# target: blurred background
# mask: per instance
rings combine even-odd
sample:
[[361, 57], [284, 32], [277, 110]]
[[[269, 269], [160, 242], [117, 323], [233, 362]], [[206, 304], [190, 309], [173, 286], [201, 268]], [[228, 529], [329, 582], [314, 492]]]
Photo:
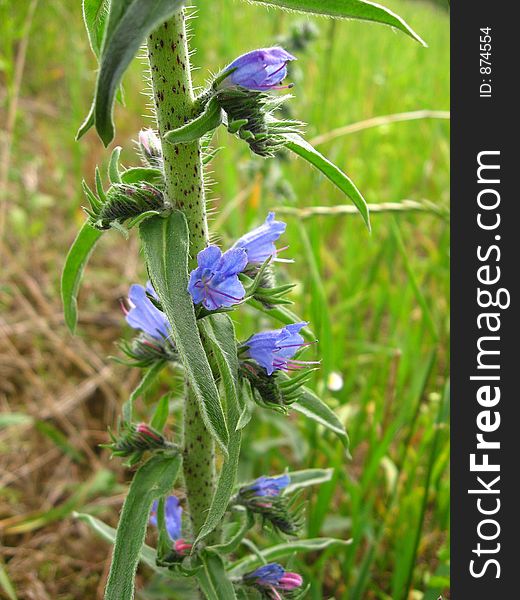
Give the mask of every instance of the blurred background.
[[[449, 599], [449, 437], [448, 422], [449, 212], [449, 13], [442, 3], [396, 0], [384, 2], [408, 21], [430, 46], [424, 49], [407, 36], [376, 24], [306, 18], [229, 0], [197, 1], [197, 18], [191, 21], [196, 85], [244, 51], [281, 42], [300, 59], [290, 67], [295, 98], [287, 104], [293, 116], [308, 123], [306, 137], [351, 176], [373, 208], [371, 236], [346, 199], [305, 163], [286, 158], [266, 162], [250, 155], [247, 146], [221, 132], [216, 142], [225, 146], [211, 164], [212, 227], [225, 247], [273, 210], [288, 223], [285, 256], [297, 259], [281, 269], [280, 279], [297, 282], [294, 311], [310, 322], [320, 341], [305, 357], [321, 356], [322, 365], [311, 383], [342, 420], [350, 434], [352, 459], [348, 461], [337, 438], [295, 413], [287, 418], [258, 409], [248, 429], [240, 469], [241, 479], [292, 469], [335, 466], [334, 479], [308, 493], [307, 534], [354, 538], [350, 546], [294, 558], [294, 565], [312, 584], [308, 598], [423, 600]], [[71, 338], [64, 325], [59, 294], [59, 277], [68, 248], [84, 218], [81, 179], [92, 185], [95, 165], [105, 168], [109, 155], [92, 131], [79, 144], [73, 138], [91, 103], [96, 65], [83, 29], [80, 1], [0, 0], [0, 195], [2, 214], [0, 305], [0, 597], [39, 600], [101, 599], [110, 559], [110, 547], [71, 515], [73, 511], [88, 512], [115, 526], [130, 473], [100, 447], [140, 374], [107, 358], [119, 354], [117, 339], [131, 336], [117, 302], [131, 283], [146, 281], [135, 233], [127, 241], [114, 230], [103, 237], [87, 269], [81, 294], [78, 336]], [[138, 163], [133, 142], [139, 129], [152, 123], [143, 84], [144, 60], [135, 60], [124, 81], [126, 107], [116, 107], [117, 144], [123, 146], [122, 161], [127, 167]], [[138, 570], [139, 599], [186, 598], [180, 592], [163, 587], [143, 566]], [[146, 419], [153, 403], [180, 375], [165, 374], [137, 408]], [[242, 310], [239, 331], [244, 338], [269, 322]], [[172, 397], [171, 434], [178, 429], [180, 403]], [[260, 548], [272, 542], [255, 534]]]

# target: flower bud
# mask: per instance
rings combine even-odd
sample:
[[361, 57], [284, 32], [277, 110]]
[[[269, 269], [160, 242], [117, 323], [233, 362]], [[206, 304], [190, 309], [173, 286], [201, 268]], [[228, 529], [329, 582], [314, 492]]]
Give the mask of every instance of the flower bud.
[[143, 159], [149, 166], [156, 167], [162, 167], [162, 146], [159, 137], [153, 129], [144, 129], [139, 132], [138, 140], [139, 148]]
[[123, 427], [118, 437], [111, 432], [112, 443], [105, 446], [112, 450], [113, 456], [127, 457], [136, 454], [140, 456], [144, 451], [151, 450], [164, 449], [172, 445], [165, 438], [161, 433], [145, 423], [128, 423], [123, 425]]
[[113, 184], [107, 193], [104, 201], [95, 205], [91, 204], [91, 208], [84, 211], [89, 215], [91, 226], [103, 230], [108, 229], [116, 224], [121, 224], [142, 214], [149, 211], [155, 211], [160, 212], [168, 208], [162, 192], [153, 185], [146, 183], [132, 184]]
[[182, 538], [175, 540], [173, 547], [174, 551], [180, 556], [184, 556], [188, 555], [191, 551], [193, 544], [187, 542]]
[[297, 59], [281, 47], [270, 47], [251, 51], [240, 56], [223, 70], [224, 78], [220, 77], [219, 87], [239, 86], [254, 91], [263, 91], [273, 89], [278, 89], [279, 85], [287, 75], [287, 63]]

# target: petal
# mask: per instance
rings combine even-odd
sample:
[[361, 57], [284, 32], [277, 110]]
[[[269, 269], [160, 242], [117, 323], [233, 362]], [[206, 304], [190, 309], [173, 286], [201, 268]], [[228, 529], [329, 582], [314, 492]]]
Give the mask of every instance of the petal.
[[165, 520], [166, 528], [171, 539], [175, 540], [180, 537], [182, 528], [182, 514], [183, 510], [179, 503], [177, 496], [169, 496], [165, 502]]
[[222, 257], [221, 264], [219, 265], [218, 274], [221, 277], [227, 277], [236, 275], [244, 270], [248, 261], [247, 252], [242, 248], [232, 248], [223, 254]]
[[126, 320], [131, 327], [138, 329], [157, 339], [169, 336], [169, 326], [165, 315], [156, 307], [152, 303], [146, 294], [145, 288], [139, 285], [132, 285], [129, 291], [129, 299], [132, 306], [126, 316]]
[[197, 263], [199, 267], [211, 269], [215, 269], [219, 261], [222, 256], [222, 253], [219, 247], [215, 245], [210, 245], [200, 252], [197, 256]]

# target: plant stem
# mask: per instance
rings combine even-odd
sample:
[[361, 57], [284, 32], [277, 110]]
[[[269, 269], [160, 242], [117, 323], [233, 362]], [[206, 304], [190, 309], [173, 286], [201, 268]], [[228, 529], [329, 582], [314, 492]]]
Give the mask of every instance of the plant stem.
[[[185, 214], [190, 234], [190, 250], [189, 269], [196, 267], [196, 255], [208, 245], [208, 238], [200, 142], [172, 145], [163, 140], [164, 134], [193, 118], [195, 109], [191, 77], [184, 11], [181, 10], [151, 35], [148, 41], [148, 53], [154, 102], [156, 110], [159, 131], [162, 141], [166, 196], [173, 206]], [[202, 421], [195, 398], [186, 383], [186, 396], [184, 418], [184, 451], [183, 470], [194, 536], [198, 533], [204, 521], [213, 494], [215, 473], [214, 444]]]

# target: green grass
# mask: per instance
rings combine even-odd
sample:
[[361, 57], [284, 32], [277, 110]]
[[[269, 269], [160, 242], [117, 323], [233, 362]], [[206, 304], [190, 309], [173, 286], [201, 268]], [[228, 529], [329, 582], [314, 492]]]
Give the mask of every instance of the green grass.
[[[283, 266], [280, 278], [297, 281], [294, 310], [310, 323], [320, 342], [308, 355], [323, 359], [313, 384], [346, 424], [350, 435], [352, 460], [346, 459], [339, 441], [296, 414], [288, 420], [257, 410], [247, 435], [240, 474], [245, 478], [290, 467], [335, 467], [335, 478], [310, 495], [307, 515], [309, 536], [324, 534], [353, 539], [352, 545], [294, 563], [312, 583], [309, 598], [431, 600], [448, 591], [449, 555], [448, 405], [449, 227], [445, 219], [426, 211], [373, 214], [371, 236], [358, 215], [316, 216], [304, 220], [287, 215], [286, 256], [295, 258], [295, 264]], [[79, 144], [72, 139], [91, 101], [95, 67], [80, 22], [79, 3], [40, 3], [32, 30], [12, 158], [10, 228], [21, 244], [37, 244], [45, 237], [57, 262], [50, 289], [55, 291], [66, 246], [81, 218], [81, 177], [91, 183], [95, 163], [106, 163], [108, 154], [92, 134]], [[307, 124], [307, 139], [342, 126], [376, 116], [424, 109], [447, 110], [449, 106], [449, 32], [447, 12], [428, 3], [394, 1], [386, 4], [405, 18], [430, 46], [426, 50], [403, 35], [378, 25], [316, 19], [319, 35], [296, 65], [292, 113]], [[447, 207], [449, 188], [449, 133], [447, 120], [425, 119], [370, 128], [325, 142], [319, 148], [350, 175], [370, 203], [428, 200], [440, 207]], [[349, 203], [326, 181], [298, 159], [268, 164], [251, 158], [245, 146], [221, 133], [217, 141], [227, 146], [212, 163], [214, 222], [225, 245], [260, 220], [272, 208], [326, 206]], [[195, 79], [202, 86], [209, 70], [214, 71], [245, 50], [270, 44], [302, 18], [230, 0], [198, 3], [198, 18], [193, 23]], [[126, 107], [116, 108], [117, 142], [124, 146], [123, 163], [135, 162], [130, 140], [142, 125], [146, 99], [141, 93], [141, 65], [137, 60], [125, 81]], [[86, 274], [92, 291], [120, 277], [117, 261], [104, 257], [126, 243], [113, 232], [97, 251], [93, 269]], [[6, 65], [25, 13], [21, 5], [1, 28], [4, 85], [8, 88], [13, 77]], [[80, 311], [116, 312], [115, 303], [105, 305], [92, 293], [81, 297]], [[249, 313], [240, 317], [239, 332], [244, 338], [269, 321]], [[25, 191], [24, 175], [31, 166], [46, 176], [37, 190]], [[344, 384], [338, 392], [327, 389], [330, 374], [340, 374]], [[67, 233], [52, 239], [55, 232]]]

